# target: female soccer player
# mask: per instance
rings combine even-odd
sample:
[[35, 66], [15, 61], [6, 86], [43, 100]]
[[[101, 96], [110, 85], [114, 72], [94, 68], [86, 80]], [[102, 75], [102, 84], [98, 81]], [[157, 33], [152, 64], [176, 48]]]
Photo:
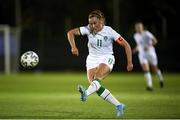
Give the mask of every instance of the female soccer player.
[[110, 91], [102, 86], [100, 81], [102, 81], [111, 71], [115, 62], [115, 59], [113, 55], [113, 42], [116, 42], [125, 48], [125, 50], [127, 57], [127, 71], [131, 71], [133, 69], [131, 48], [124, 38], [110, 27], [109, 26], [105, 26], [105, 18], [102, 12], [98, 10], [94, 10], [96, 11], [93, 11], [89, 14], [88, 19], [89, 24], [86, 26], [81, 27], [70, 30], [67, 34], [71, 49], [72, 54], [78, 56], [79, 54], [78, 48], [76, 47], [75, 40], [75, 36], [80, 35], [87, 35], [88, 39], [88, 46], [89, 54], [87, 57], [86, 63], [87, 73], [87, 77], [90, 85], [89, 85], [88, 89], [86, 89], [82, 86], [80, 85], [79, 84], [78, 89], [81, 95], [81, 101], [86, 101], [87, 97], [91, 95], [92, 93], [97, 92], [97, 94], [105, 100], [115, 105], [117, 110], [117, 117], [119, 117], [123, 115], [123, 110], [125, 106], [124, 104], [119, 102], [111, 93]]
[[151, 72], [150, 74], [150, 69], [149, 65], [151, 65], [152, 68], [155, 73], [157, 73], [157, 75], [159, 78], [160, 83], [160, 87], [163, 87], [163, 77], [161, 72], [159, 68], [158, 67], [157, 62], [158, 64], [157, 58], [156, 51], [155, 53], [155, 48], [153, 46], [157, 44], [157, 40], [153, 35], [153, 34], [146, 30], [144, 30], [144, 26], [143, 23], [139, 22], [135, 24], [135, 29], [136, 33], [134, 34], [134, 38], [136, 42], [137, 46], [136, 47], [133, 51], [134, 52], [138, 52], [138, 55], [141, 66], [143, 71], [144, 71], [144, 75], [147, 82], [147, 88], [145, 88], [149, 91], [151, 91], [153, 90]]

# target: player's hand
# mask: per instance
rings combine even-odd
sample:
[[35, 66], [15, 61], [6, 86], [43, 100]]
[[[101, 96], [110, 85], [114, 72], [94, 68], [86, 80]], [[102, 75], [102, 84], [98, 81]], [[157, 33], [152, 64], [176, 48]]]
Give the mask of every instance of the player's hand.
[[132, 71], [133, 69], [133, 64], [132, 63], [128, 63], [127, 67], [127, 71]]
[[71, 48], [71, 50], [72, 54], [78, 56], [79, 54], [79, 52], [77, 48], [75, 47], [76, 48]]

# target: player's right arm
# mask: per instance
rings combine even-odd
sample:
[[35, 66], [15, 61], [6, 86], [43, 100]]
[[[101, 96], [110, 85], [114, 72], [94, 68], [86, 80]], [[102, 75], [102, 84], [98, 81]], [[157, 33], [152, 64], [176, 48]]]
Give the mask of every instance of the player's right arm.
[[79, 54], [79, 52], [75, 42], [75, 36], [77, 36], [81, 35], [80, 32], [79, 28], [75, 28], [70, 30], [67, 32], [67, 34], [68, 40], [70, 44], [71, 48], [71, 50], [72, 54], [78, 56]]

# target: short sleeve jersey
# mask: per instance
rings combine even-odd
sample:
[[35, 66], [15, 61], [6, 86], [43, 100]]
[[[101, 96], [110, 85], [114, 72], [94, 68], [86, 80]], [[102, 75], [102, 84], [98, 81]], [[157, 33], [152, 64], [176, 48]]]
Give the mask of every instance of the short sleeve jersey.
[[108, 26], [104, 26], [102, 30], [96, 33], [91, 32], [89, 26], [82, 26], [84, 27], [80, 27], [80, 31], [81, 35], [87, 35], [88, 39], [88, 46], [89, 54], [96, 55], [106, 55], [113, 54], [113, 42], [117, 40], [121, 35], [119, 34], [114, 30], [110, 27]]
[[[144, 31], [143, 33], [136, 33], [134, 34], [134, 38], [138, 47], [139, 52], [144, 52], [144, 50], [145, 46], [152, 45], [152, 41], [153, 43], [152, 39], [154, 38], [153, 34], [148, 31]], [[154, 49], [153, 45], [152, 48], [153, 49]]]

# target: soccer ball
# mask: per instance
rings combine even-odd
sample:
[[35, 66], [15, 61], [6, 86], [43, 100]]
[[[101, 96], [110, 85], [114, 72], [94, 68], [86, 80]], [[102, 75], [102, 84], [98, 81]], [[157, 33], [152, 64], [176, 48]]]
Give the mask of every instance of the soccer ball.
[[23, 53], [21, 57], [21, 61], [20, 61], [22, 66], [25, 68], [33, 68], [38, 65], [39, 61], [39, 57], [38, 56], [35, 52], [31, 51], [29, 51], [25, 52], [24, 55]]

